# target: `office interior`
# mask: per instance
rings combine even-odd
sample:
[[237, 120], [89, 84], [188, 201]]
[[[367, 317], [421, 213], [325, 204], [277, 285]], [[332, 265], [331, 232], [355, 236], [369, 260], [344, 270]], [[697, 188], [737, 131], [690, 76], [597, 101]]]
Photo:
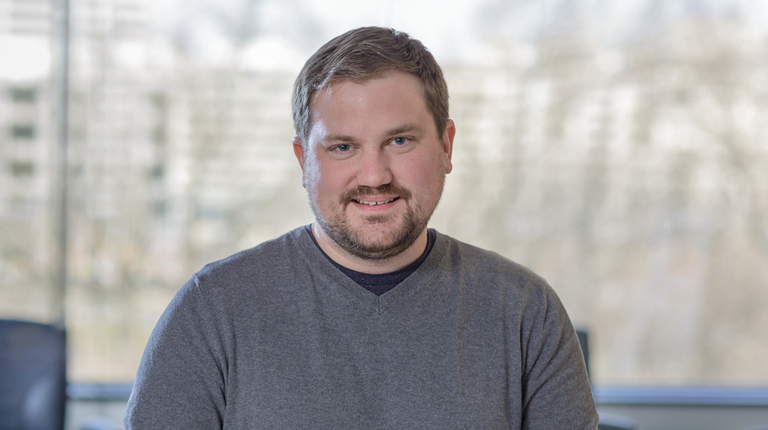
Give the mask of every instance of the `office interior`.
[[494, 251], [542, 274], [557, 292], [580, 334], [603, 429], [674, 430], [740, 430], [768, 428], [768, 144], [768, 4], [735, 0], [445, 0], [372, 0], [364, 3], [347, 0], [0, 0], [0, 111], [0, 320], [32, 322], [23, 336], [48, 339], [41, 353], [58, 370], [48, 388], [54, 413], [36, 416], [43, 424], [70, 430], [118, 430], [141, 355], [153, 326], [179, 287], [204, 265], [313, 221], [290, 142], [294, 135], [290, 99], [293, 82], [303, 63], [323, 42], [351, 28], [373, 25], [397, 28], [424, 42], [442, 66], [450, 89], [451, 115], [457, 127], [451, 174], [430, 226], [450, 236]]

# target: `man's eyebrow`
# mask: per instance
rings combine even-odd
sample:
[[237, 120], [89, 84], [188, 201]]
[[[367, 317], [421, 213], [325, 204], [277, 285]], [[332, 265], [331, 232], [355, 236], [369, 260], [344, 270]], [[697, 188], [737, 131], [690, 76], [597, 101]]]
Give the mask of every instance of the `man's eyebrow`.
[[335, 134], [333, 135], [326, 135], [322, 140], [325, 142], [352, 142], [356, 140], [351, 136], [345, 135]]
[[423, 129], [416, 123], [407, 123], [389, 130], [387, 131], [386, 135], [396, 135], [411, 132], [419, 132]]

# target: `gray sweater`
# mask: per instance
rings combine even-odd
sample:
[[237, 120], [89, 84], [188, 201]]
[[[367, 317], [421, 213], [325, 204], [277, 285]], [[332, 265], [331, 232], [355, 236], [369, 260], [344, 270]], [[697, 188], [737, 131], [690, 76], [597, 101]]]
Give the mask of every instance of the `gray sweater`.
[[568, 317], [554, 291], [538, 276], [499, 255], [467, 245], [439, 233], [431, 253], [417, 271], [392, 290], [380, 296], [368, 292], [337, 269], [322, 254], [302, 227], [281, 237], [204, 267], [179, 290], [159, 321], [146, 347], [124, 420], [126, 429], [547, 429], [596, 429], [597, 416], [578, 342]]

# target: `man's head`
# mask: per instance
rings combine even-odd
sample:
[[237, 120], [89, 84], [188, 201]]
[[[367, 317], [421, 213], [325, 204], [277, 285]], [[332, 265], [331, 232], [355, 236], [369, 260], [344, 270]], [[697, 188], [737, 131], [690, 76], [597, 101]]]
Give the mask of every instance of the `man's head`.
[[350, 268], [369, 273], [400, 268], [418, 257], [426, 245], [427, 223], [440, 199], [446, 174], [451, 171], [451, 157], [455, 126], [448, 116], [447, 89], [439, 67], [421, 43], [391, 30], [365, 27], [338, 37], [320, 49], [308, 62], [297, 81], [294, 96], [294, 115], [298, 135], [292, 144], [303, 173], [302, 182], [306, 189], [316, 222], [313, 226], [318, 243], [334, 260]]
[[349, 31], [333, 39], [320, 48], [306, 63], [295, 82], [292, 99], [292, 107], [295, 130], [303, 145], [307, 141], [311, 125], [311, 103], [317, 91], [337, 82], [344, 81], [362, 82], [391, 71], [398, 71], [413, 75], [418, 78], [427, 107], [433, 117], [438, 134], [442, 137], [449, 115], [448, 89], [441, 69], [432, 55], [421, 42], [393, 29], [374, 27], [364, 27]]

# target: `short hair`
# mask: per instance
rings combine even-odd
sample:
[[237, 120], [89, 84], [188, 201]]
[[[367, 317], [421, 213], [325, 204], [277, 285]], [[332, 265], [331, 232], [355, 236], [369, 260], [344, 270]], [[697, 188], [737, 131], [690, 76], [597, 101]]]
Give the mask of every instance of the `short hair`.
[[449, 115], [448, 89], [441, 68], [427, 48], [419, 41], [402, 32], [387, 28], [375, 27], [361, 27], [347, 32], [329, 41], [309, 58], [295, 81], [292, 98], [292, 110], [295, 130], [305, 149], [311, 126], [311, 103], [316, 92], [336, 82], [345, 81], [363, 82], [391, 71], [400, 71], [416, 76], [420, 82], [427, 108], [433, 117], [438, 135], [442, 137]]

